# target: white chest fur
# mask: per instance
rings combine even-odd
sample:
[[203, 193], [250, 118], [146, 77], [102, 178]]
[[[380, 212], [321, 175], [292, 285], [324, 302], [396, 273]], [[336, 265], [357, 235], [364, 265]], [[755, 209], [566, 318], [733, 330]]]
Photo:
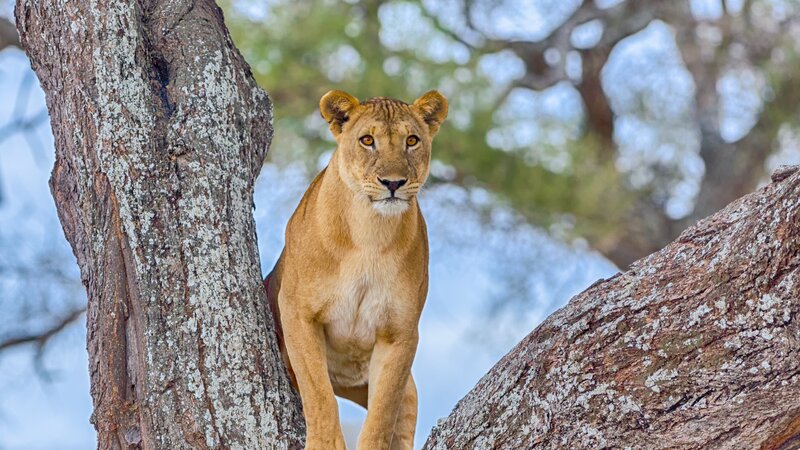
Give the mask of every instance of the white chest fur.
[[346, 268], [337, 279], [336, 285], [326, 317], [325, 331], [329, 374], [334, 382], [343, 386], [354, 386], [366, 384], [368, 378], [369, 362], [376, 339], [376, 332], [386, 324], [392, 305], [392, 285], [396, 280], [396, 264], [379, 258], [374, 253], [370, 255], [360, 255], [340, 266]]

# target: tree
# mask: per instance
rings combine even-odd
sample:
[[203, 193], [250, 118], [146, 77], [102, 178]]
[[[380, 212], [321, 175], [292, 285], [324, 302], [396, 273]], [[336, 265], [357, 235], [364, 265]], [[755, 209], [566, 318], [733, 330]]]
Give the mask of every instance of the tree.
[[[618, 44], [659, 19], [672, 27], [680, 54], [694, 84], [694, 119], [700, 135], [699, 155], [706, 170], [689, 213], [678, 217], [669, 215], [665, 207], [670, 195], [664, 191], [677, 177], [669, 167], [661, 167], [663, 174], [655, 177], [653, 182], [638, 188], [623, 182], [621, 192], [629, 193], [614, 202], [630, 197], [629, 208], [618, 216], [608, 217], [614, 225], [591, 227], [583, 233], [597, 249], [622, 268], [664, 246], [680, 234], [686, 227], [716, 211], [735, 199], [754, 190], [764, 178], [766, 159], [776, 151], [778, 132], [784, 125], [796, 125], [797, 92], [800, 78], [794, 57], [797, 48], [787, 32], [798, 23], [798, 10], [793, 8], [781, 12], [781, 6], [769, 1], [745, 1], [738, 8], [721, 0], [719, 15], [694, 13], [688, 1], [656, 2], [644, 0], [627, 0], [603, 9], [594, 0], [583, 0], [569, 13], [564, 21], [543, 40], [497, 40], [483, 33], [482, 48], [509, 49], [525, 62], [526, 74], [512, 83], [516, 86], [541, 90], [560, 82], [568, 81], [574, 84], [582, 99], [585, 111], [585, 134], [599, 145], [599, 158], [606, 163], [613, 163], [615, 156], [615, 120], [619, 114], [610, 103], [603, 72], [612, 53]], [[764, 106], [742, 136], [728, 137], [721, 126], [726, 100], [719, 87], [726, 76], [736, 76], [742, 73], [765, 74], [767, 87], [754, 95], [763, 98]], [[576, 44], [574, 36], [580, 28], [593, 23], [600, 27], [602, 34], [595, 44], [585, 47]], [[477, 32], [480, 28], [474, 22], [475, 10], [493, 0], [464, 0], [466, 18], [472, 30]], [[577, 54], [582, 62], [580, 76], [570, 78], [566, 65], [570, 54]], [[537, 206], [516, 202], [523, 211]], [[577, 220], [603, 220], [592, 214]], [[547, 53], [560, 56], [548, 63]]]
[[19, 37], [13, 24], [7, 19], [0, 17], [0, 51], [4, 50], [7, 47], [20, 47]]
[[451, 415], [434, 429], [425, 449], [520, 448], [554, 449], [573, 448], [791, 449], [800, 441], [800, 410], [796, 401], [800, 394], [800, 322], [800, 165], [776, 171], [770, 185], [735, 202], [682, 233], [678, 239], [664, 249], [633, 264], [630, 270], [593, 285], [540, 325], [497, 364], [455, 408]]
[[[334, 85], [363, 96], [384, 95], [414, 99], [420, 89], [439, 88], [451, 97], [454, 114], [438, 144], [435, 156], [453, 170], [433, 174], [440, 181], [485, 187], [538, 226], [560, 230], [559, 237], [582, 238], [621, 268], [671, 242], [683, 229], [757, 187], [765, 179], [770, 158], [779, 150], [779, 132], [787, 133], [797, 128], [796, 92], [800, 92], [796, 40], [791, 37], [800, 17], [797, 5], [771, 0], [719, 1], [720, 10], [713, 14], [695, 11], [690, 1], [625, 0], [617, 2], [524, 2], [513, 0], [405, 1], [381, 2], [374, 0], [341, 3], [307, 0], [272, 2], [263, 18], [231, 11], [233, 35], [254, 66], [256, 79], [273, 93], [282, 112], [280, 154], [301, 153], [304, 159], [330, 149], [301, 99], [310, 91], [319, 96]], [[609, 63], [628, 40], [654, 24], [666, 24], [678, 52], [676, 64], [688, 82], [680, 88], [689, 98], [683, 109], [664, 104], [674, 92], [662, 83], [627, 93], [629, 102], [620, 101], [620, 83], [608, 75]], [[529, 122], [515, 122], [531, 112], [503, 114], [517, 93], [530, 96], [554, 89], [571, 92], [578, 98], [577, 112], [568, 119], [534, 117], [545, 138], [517, 143], [514, 135], [521, 128], [536, 128]], [[637, 149], [639, 161], [630, 168], [619, 164], [626, 143], [619, 139], [621, 119], [630, 119], [659, 135], [650, 148]], [[510, 33], [494, 23], [513, 24], [521, 10], [538, 9], [545, 26], [523, 23]], [[741, 135], [732, 135], [723, 128], [723, 118], [741, 113]], [[653, 64], [631, 68], [638, 77], [650, 77], [664, 68]], [[491, 73], [498, 67], [515, 73], [511, 80], [493, 83]], [[683, 191], [683, 208], [671, 212], [670, 206]], [[588, 29], [597, 39], [586, 43], [577, 38]], [[717, 88], [733, 83], [741, 86], [732, 93]], [[561, 161], [555, 168], [541, 160], [548, 158]], [[687, 175], [686, 160], [699, 167]], [[552, 132], [560, 138], [553, 143], [545, 137]], [[750, 97], [754, 104], [741, 104]], [[678, 156], [664, 158], [671, 151]]]
[[[226, 31], [219, 8], [210, 0], [66, 2], [23, 0], [16, 11], [21, 40], [45, 89], [56, 141], [57, 157], [51, 184], [62, 224], [77, 258], [88, 295], [87, 321], [95, 424], [101, 448], [299, 448], [304, 428], [298, 402], [281, 366], [258, 269], [252, 215], [252, 187], [272, 135], [270, 99], [257, 86]], [[692, 227], [663, 250], [634, 264], [631, 270], [594, 285], [545, 322], [504, 358], [434, 432], [427, 448], [524, 447], [535, 444], [549, 448], [636, 445], [790, 448], [798, 438], [798, 302], [800, 286], [800, 168], [792, 167], [773, 174], [774, 183]]]
[[[433, 172], [433, 181], [488, 188], [499, 202], [506, 202], [533, 224], [554, 231], [554, 237], [571, 241], [583, 239], [621, 268], [671, 242], [683, 229], [757, 187], [799, 134], [797, 108], [800, 85], [795, 34], [800, 16], [798, 5], [777, 0], [719, 1], [716, 13], [697, 11], [690, 1], [624, 1], [521, 2], [517, 0], [391, 1], [332, 2], [325, 0], [277, 1], [261, 3], [268, 13], [260, 16], [240, 13], [249, 0], [223, 0], [235, 40], [253, 66], [255, 79], [275, 97], [282, 131], [273, 143], [277, 159], [293, 155], [312, 164], [333, 146], [317, 114], [309, 109], [307, 98], [318, 98], [331, 87], [343, 88], [362, 97], [379, 94], [412, 99], [428, 88], [438, 87], [452, 97], [453, 118], [439, 138], [435, 155], [447, 167]], [[608, 72], [623, 46], [653, 24], [666, 24], [678, 54], [680, 70], [690, 81], [680, 89], [691, 100], [681, 113], [669, 115], [663, 101], [670, 87], [656, 84], [630, 94], [628, 103], [620, 101], [619, 86], [625, 83]], [[582, 111], [565, 119], [534, 117], [537, 126], [568, 138], [558, 144], [541, 139], [519, 145], [504, 142], [489, 145], [489, 137], [531, 127], [531, 121], [519, 124], [514, 121], [531, 111], [503, 114], [519, 92], [529, 96], [562, 89], [573, 93]], [[624, 121], [633, 119], [640, 127], [658, 131], [659, 138], [638, 153], [639, 161], [627, 167], [620, 163], [628, 146], [618, 135]], [[522, 2], [540, 9], [548, 25], [535, 27], [525, 24], [528, 33], [509, 34], [492, 23], [498, 17], [508, 24]], [[744, 113], [740, 136], [726, 135], [722, 118], [731, 111]], [[485, 67], [520, 66], [514, 77], [494, 84]], [[12, 131], [36, 125], [45, 115], [37, 115], [0, 127], [0, 141]], [[15, 41], [9, 21], [0, 20], [0, 46]], [[636, 76], [648, 77], [663, 67], [633, 67]], [[669, 210], [680, 190], [685, 206], [678, 213]], [[541, 161], [543, 153], [562, 162], [559, 169]], [[731, 94], [721, 88], [731, 83], [750, 83]], [[592, 29], [597, 39], [587, 43], [575, 38]], [[688, 160], [696, 173], [685, 174]], [[743, 107], [739, 96], [754, 104]], [[671, 151], [678, 156], [664, 158]]]
[[89, 2], [19, 1], [15, 12], [22, 43], [45, 90], [56, 144], [56, 163], [50, 183], [63, 227], [76, 256], [88, 295], [87, 326], [95, 426], [100, 448], [298, 448], [304, 430], [299, 405], [280, 363], [260, 278], [252, 212], [252, 189], [272, 135], [270, 100], [251, 78], [250, 70], [230, 40], [219, 9], [212, 0], [132, 2], [122, 1]]

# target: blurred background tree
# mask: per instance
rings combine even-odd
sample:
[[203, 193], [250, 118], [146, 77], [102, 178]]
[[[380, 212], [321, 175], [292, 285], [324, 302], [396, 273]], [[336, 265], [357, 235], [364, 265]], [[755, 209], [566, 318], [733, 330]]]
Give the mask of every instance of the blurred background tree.
[[[507, 205], [524, 220], [568, 244], [595, 249], [620, 268], [666, 245], [688, 226], [758, 186], [779, 163], [800, 162], [797, 106], [800, 102], [800, 74], [797, 43], [800, 39], [800, 4], [789, 0], [696, 0], [674, 1], [621, 0], [347, 0], [222, 0], [227, 21], [237, 45], [251, 65], [256, 78], [272, 96], [276, 110], [276, 134], [269, 157], [280, 166], [302, 161], [314, 172], [335, 146], [315, 107], [319, 97], [332, 88], [344, 89], [363, 99], [378, 94], [410, 101], [429, 89], [441, 89], [451, 100], [450, 118], [437, 139], [431, 182], [483, 189], [492, 196], [492, 204]], [[47, 118], [45, 108], [30, 108], [33, 76], [29, 71], [14, 89], [13, 112], [0, 127], [0, 144], [21, 135], [31, 151], [39, 155], [46, 153], [35, 132]], [[76, 316], [83, 306], [80, 301], [54, 313], [49, 325], [32, 334], [6, 333], [8, 339], [29, 341]], [[0, 50], [20, 47], [9, 13], [13, 5], [6, 0], [0, 20]], [[16, 289], [37, 270], [22, 270], [14, 257], [0, 258], [0, 272], [15, 280]], [[508, 275], [508, 283], [524, 284], [524, 274]], [[497, 299], [501, 303], [523, 298], [523, 294]]]
[[360, 98], [381, 95], [410, 100], [432, 87], [448, 94], [452, 107], [447, 130], [437, 139], [435, 181], [485, 187], [529, 220], [568, 241], [584, 240], [621, 268], [664, 246], [689, 225], [755, 188], [779, 161], [797, 160], [797, 109], [800, 84], [796, 43], [800, 34], [797, 2], [776, 0], [694, 0], [690, 1], [610, 0], [457, 0], [435, 1], [226, 0], [225, 7], [234, 38], [262, 84], [275, 100], [278, 129], [271, 156], [275, 160], [299, 159], [313, 161], [333, 146], [313, 106], [324, 92], [335, 87], [347, 90]]
[[[64, 235], [51, 235], [52, 227], [45, 224], [31, 206], [14, 211], [0, 211], [0, 320], [0, 351], [26, 345], [33, 347], [37, 372], [46, 378], [50, 376], [42, 361], [43, 351], [50, 340], [82, 316], [85, 306], [84, 291], [69, 248], [61, 244]], [[4, 86], [3, 93], [12, 93], [2, 102], [11, 111], [7, 118], [0, 119], [0, 149], [7, 153], [29, 152], [37, 164], [47, 164], [51, 150], [39, 137], [42, 126], [47, 123], [48, 114], [33, 72], [23, 66], [28, 62], [23, 56], [16, 60], [6, 59], [0, 69], [0, 83], [14, 83], [13, 86]], [[10, 15], [10, 4], [0, 1], [0, 52], [6, 49], [20, 50], [20, 41]], [[3, 185], [5, 180], [0, 175], [0, 208], [7, 202], [4, 196]], [[13, 164], [18, 160], [12, 153], [4, 160]], [[10, 167], [6, 169], [19, 170], [22, 167]], [[41, 245], [49, 241], [54, 245]]]
[[[441, 89], [451, 100], [450, 118], [437, 140], [431, 185], [453, 185], [489, 193], [491, 202], [472, 206], [489, 221], [492, 212], [485, 205], [506, 205], [522, 220], [573, 246], [597, 250], [620, 268], [664, 246], [691, 224], [758, 186], [779, 163], [800, 163], [800, 135], [798, 131], [800, 4], [789, 0], [537, 0], [221, 0], [231, 32], [259, 82], [272, 96], [276, 110], [276, 134], [269, 157], [280, 167], [301, 161], [314, 173], [335, 146], [316, 108], [317, 99], [330, 88], [344, 89], [363, 99], [380, 94], [410, 101], [429, 89]], [[0, 349], [15, 343], [44, 342], [66, 323], [81, 316], [82, 301], [57, 300], [58, 307], [49, 306], [52, 295], [38, 295], [39, 301], [18, 302], [16, 295], [50, 277], [68, 293], [75, 292], [77, 280], [64, 276], [62, 255], [48, 250], [31, 259], [5, 253], [0, 260], [0, 273], [9, 286], [1, 300], [24, 312], [25, 321], [14, 315], [0, 335]], [[21, 136], [29, 149], [39, 156], [47, 152], [36, 133], [47, 117], [44, 107], [31, 107], [33, 73], [27, 72], [13, 89], [12, 113], [0, 126], [0, 144]], [[492, 302], [526, 304], [525, 272], [504, 271], [508, 288]], [[0, 2], [0, 50], [20, 48], [9, 13], [13, 2]], [[51, 311], [50, 319], [36, 327], [29, 326], [40, 310]]]

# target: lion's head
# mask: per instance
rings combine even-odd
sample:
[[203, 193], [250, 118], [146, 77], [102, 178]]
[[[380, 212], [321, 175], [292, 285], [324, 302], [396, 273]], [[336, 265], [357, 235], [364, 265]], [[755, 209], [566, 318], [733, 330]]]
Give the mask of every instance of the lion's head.
[[354, 193], [370, 202], [375, 210], [382, 215], [395, 215], [404, 212], [427, 179], [429, 172], [432, 140], [447, 115], [448, 103], [445, 97], [437, 91], [430, 91], [411, 104], [383, 97], [372, 98], [362, 102], [346, 92], [335, 90], [327, 93], [320, 99], [320, 110], [323, 117], [329, 124], [338, 144], [335, 157], [339, 158], [340, 176]]

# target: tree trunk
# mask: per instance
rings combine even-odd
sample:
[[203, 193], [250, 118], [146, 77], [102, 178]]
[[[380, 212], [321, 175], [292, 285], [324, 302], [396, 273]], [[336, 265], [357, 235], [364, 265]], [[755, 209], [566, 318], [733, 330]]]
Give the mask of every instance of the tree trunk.
[[424, 449], [564, 449], [637, 448], [660, 449], [800, 449], [800, 230], [800, 166], [777, 171], [771, 185], [741, 199], [684, 232], [673, 244], [634, 264], [629, 271], [596, 283], [544, 322], [504, 357], [434, 430]]
[[270, 99], [253, 81], [249, 68], [231, 42], [219, 9], [212, 0], [77, 1], [21, 0], [15, 9], [20, 37], [45, 91], [56, 144], [56, 161], [50, 184], [64, 230], [74, 250], [88, 294], [88, 349], [98, 448], [178, 449], [183, 448], [301, 448], [304, 426], [299, 405], [281, 365], [261, 282], [252, 209], [253, 183], [261, 167], [272, 133]]

